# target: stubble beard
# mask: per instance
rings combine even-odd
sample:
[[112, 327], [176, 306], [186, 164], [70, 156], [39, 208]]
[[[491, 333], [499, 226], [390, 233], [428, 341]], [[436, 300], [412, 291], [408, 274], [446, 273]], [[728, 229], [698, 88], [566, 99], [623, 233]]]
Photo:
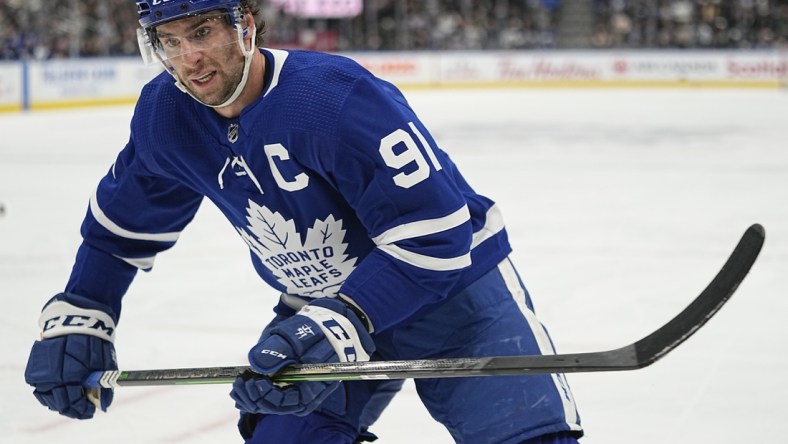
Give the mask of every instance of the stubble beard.
[[210, 106], [217, 106], [222, 104], [232, 96], [242, 79], [245, 59], [242, 55], [233, 53], [225, 56], [217, 65], [216, 71], [214, 75], [221, 83], [215, 91], [209, 91], [199, 92], [191, 87], [191, 83], [186, 87], [193, 96], [203, 103]]

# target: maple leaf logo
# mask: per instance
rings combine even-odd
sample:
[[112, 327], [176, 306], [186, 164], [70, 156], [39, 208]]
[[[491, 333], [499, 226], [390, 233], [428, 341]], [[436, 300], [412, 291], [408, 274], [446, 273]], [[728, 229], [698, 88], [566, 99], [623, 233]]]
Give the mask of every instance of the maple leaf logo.
[[315, 220], [313, 226], [307, 230], [306, 238], [302, 240], [293, 220], [287, 220], [280, 214], [249, 200], [246, 219], [249, 223], [246, 228], [235, 227], [239, 234], [253, 252], [287, 289], [287, 293], [311, 297], [320, 297], [337, 295], [340, 287], [355, 267], [356, 259], [347, 255], [346, 251], [345, 234], [341, 219], [337, 221], [332, 214], [324, 220]]

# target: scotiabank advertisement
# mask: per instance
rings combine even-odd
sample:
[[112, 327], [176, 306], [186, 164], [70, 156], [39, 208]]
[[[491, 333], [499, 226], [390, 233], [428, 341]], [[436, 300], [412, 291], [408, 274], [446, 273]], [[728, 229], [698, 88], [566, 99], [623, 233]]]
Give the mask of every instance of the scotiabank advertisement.
[[766, 57], [753, 54], [749, 56], [741, 54], [729, 57], [725, 60], [724, 67], [725, 73], [728, 78], [741, 79], [762, 79], [767, 80], [777, 78], [784, 82], [788, 79], [788, 53], [783, 57]]

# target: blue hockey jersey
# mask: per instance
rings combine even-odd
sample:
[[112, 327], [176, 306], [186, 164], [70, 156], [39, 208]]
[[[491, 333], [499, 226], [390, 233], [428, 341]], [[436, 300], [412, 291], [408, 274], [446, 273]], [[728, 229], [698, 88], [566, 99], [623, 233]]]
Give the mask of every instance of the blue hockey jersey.
[[419, 311], [450, 297], [487, 272], [509, 254], [510, 248], [499, 212], [493, 201], [474, 192], [395, 87], [376, 77], [348, 58], [314, 52], [261, 49], [266, 61], [265, 92], [236, 118], [225, 119], [177, 89], [170, 75], [164, 72], [144, 87], [132, 118], [130, 139], [92, 197], [82, 229], [83, 241], [66, 289], [109, 304], [119, 315], [122, 297], [138, 269], [150, 270], [156, 254], [174, 245], [206, 196], [221, 210], [250, 249], [253, 265], [262, 279], [282, 292], [305, 299], [346, 294], [366, 312], [377, 332], [400, 324]]

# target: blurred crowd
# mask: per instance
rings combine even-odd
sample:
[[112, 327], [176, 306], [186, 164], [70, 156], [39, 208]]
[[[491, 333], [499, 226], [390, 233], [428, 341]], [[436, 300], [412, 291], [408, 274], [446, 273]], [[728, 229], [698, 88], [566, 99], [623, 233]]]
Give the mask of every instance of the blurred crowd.
[[[561, 48], [558, 24], [568, 9], [563, 7], [582, 1], [588, 2], [587, 9], [593, 17], [584, 46], [602, 48], [768, 48], [785, 45], [788, 37], [788, 0], [573, 0], [458, 0], [364, 0], [365, 8], [361, 15], [350, 19], [325, 19], [305, 18], [286, 14], [271, 2], [262, 0], [260, 4], [267, 27], [264, 45], [275, 47], [298, 47], [331, 51], [340, 50], [520, 49]], [[131, 0], [1, 0], [0, 5], [0, 59], [40, 59], [138, 54], [135, 30], [137, 26], [136, 11]]]
[[594, 47], [615, 48], [741, 48], [747, 49], [784, 47], [788, 41], [788, 1], [782, 0], [593, 0], [596, 29], [591, 40]]
[[0, 5], [0, 59], [40, 59], [138, 54], [136, 39], [136, 9], [130, 0], [1, 0]]
[[[365, 13], [360, 16], [333, 27], [322, 28], [309, 26], [310, 21], [286, 16], [275, 10], [269, 12], [267, 16], [272, 19], [272, 42], [302, 44], [310, 41], [310, 33], [336, 32], [338, 49], [347, 50], [512, 49], [541, 48], [551, 48], [556, 46], [555, 25], [559, 0], [461, 0], [457, 1], [439, 0], [365, 0]], [[279, 30], [289, 30], [288, 38], [280, 38]]]

